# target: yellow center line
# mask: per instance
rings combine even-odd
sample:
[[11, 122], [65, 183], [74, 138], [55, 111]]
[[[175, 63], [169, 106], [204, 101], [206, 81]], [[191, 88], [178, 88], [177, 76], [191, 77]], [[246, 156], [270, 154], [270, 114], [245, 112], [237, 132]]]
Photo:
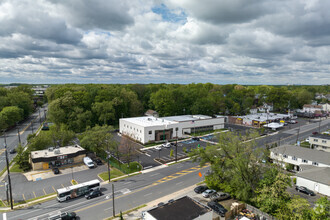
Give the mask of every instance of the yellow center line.
[[52, 187], [54, 191], [55, 193], [56, 191], [53, 185]]
[[24, 202], [26, 200], [24, 194], [22, 194]]
[[44, 194], [47, 195], [45, 189], [43, 189]]
[[36, 199], [36, 195], [34, 191], [33, 192], [33, 193]]
[[[160, 180], [157, 181], [151, 184], [140, 189], [138, 189], [134, 191], [116, 197], [115, 200], [120, 198], [131, 194], [136, 193], [149, 188], [157, 185], [163, 183], [163, 182], [159, 182]], [[92, 205], [73, 211], [77, 213], [96, 206], [101, 205], [108, 202], [112, 202], [112, 200], [111, 199], [107, 200], [106, 200]], [[164, 180], [165, 183], [166, 182], [174, 179], [185, 175], [189, 173], [185, 173], [179, 176], [176, 176], [175, 178], [167, 180], [168, 181]], [[199, 170], [203, 168], [204, 167], [200, 167]], [[165, 178], [161, 179], [162, 180]]]

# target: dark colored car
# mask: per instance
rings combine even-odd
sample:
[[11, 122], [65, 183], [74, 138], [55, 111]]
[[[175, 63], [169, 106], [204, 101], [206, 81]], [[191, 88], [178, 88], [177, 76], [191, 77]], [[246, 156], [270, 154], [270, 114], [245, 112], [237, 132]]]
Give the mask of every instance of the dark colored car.
[[101, 159], [98, 158], [93, 161], [98, 165], [103, 165], [103, 163]]
[[16, 149], [14, 148], [10, 150], [9, 153], [11, 154], [15, 154], [16, 153]]
[[199, 141], [201, 139], [197, 137], [192, 137], [192, 140], [197, 141]]
[[207, 205], [218, 214], [222, 217], [224, 217], [226, 212], [228, 211], [220, 204], [216, 202], [212, 201], [210, 202], [208, 202]]
[[98, 197], [102, 195], [101, 191], [99, 190], [96, 190], [92, 191], [85, 195], [86, 198], [89, 199], [96, 197]]
[[56, 167], [54, 168], [53, 169], [53, 173], [55, 174], [59, 174], [60, 172], [58, 168]]
[[312, 132], [313, 136], [314, 135], [318, 134], [318, 132]]
[[208, 187], [204, 185], [200, 185], [202, 186], [198, 186], [194, 189], [195, 193], [199, 193], [197, 194], [203, 193], [206, 189], [207, 191]]
[[60, 220], [58, 219], [65, 220], [73, 220], [77, 219], [77, 216], [75, 212], [65, 212], [57, 214], [56, 214], [52, 216], [48, 217], [48, 220]]
[[306, 187], [300, 186], [296, 186], [295, 189], [299, 192], [301, 192], [307, 194], [311, 196], [315, 196], [315, 193], [311, 190], [307, 189]]
[[157, 207], [158, 206], [159, 207], [165, 205], [165, 203], [162, 202], [158, 203]]

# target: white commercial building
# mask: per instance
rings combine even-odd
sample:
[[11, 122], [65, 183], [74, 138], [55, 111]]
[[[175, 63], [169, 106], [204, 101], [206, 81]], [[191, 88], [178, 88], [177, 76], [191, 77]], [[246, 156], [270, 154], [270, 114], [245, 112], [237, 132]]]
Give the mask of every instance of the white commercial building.
[[223, 117], [211, 118], [213, 117], [202, 115], [184, 115], [180, 116], [174, 116], [158, 118], [159, 117], [150, 116], [127, 118], [123, 118], [119, 120], [119, 129], [121, 134], [128, 136], [137, 141], [143, 144], [151, 142], [174, 139], [175, 138], [182, 138], [186, 134], [194, 134], [195, 132], [220, 129], [224, 128], [224, 122], [225, 118]]

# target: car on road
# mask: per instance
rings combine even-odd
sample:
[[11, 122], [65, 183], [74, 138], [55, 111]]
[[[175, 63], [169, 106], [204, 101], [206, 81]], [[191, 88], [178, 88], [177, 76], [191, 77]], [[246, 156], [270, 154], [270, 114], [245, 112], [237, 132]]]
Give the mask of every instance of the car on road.
[[162, 143], [162, 147], [166, 148], [170, 148], [171, 147], [171, 143], [164, 143], [163, 145]]
[[311, 196], [315, 196], [315, 193], [311, 190], [310, 190], [307, 188], [303, 186], [296, 186], [295, 189], [299, 192], [301, 192]]
[[9, 153], [11, 154], [15, 154], [17, 152], [16, 149], [17, 148], [14, 148], [10, 150]]
[[319, 133], [315, 131], [316, 132], [312, 132], [313, 135], [315, 135]]
[[92, 198], [101, 196], [102, 194], [100, 190], [94, 190], [85, 195], [86, 199], [91, 199]]
[[222, 192], [218, 192], [220, 193], [216, 193], [210, 196], [211, 201], [215, 201], [216, 202], [228, 199], [231, 197], [230, 194]]
[[95, 165], [91, 158], [89, 157], [84, 157], [83, 162], [84, 160], [85, 165], [89, 167], [90, 168], [94, 168], [95, 166]]
[[77, 219], [77, 216], [75, 212], [62, 212], [64, 213], [59, 213], [52, 215], [48, 217], [48, 220], [73, 220]]
[[159, 146], [155, 146], [154, 149], [157, 150], [161, 150], [161, 146], [157, 145]]
[[212, 189], [208, 189], [206, 190], [202, 193], [202, 196], [205, 198], [207, 198], [216, 193], [216, 191]]
[[59, 174], [60, 172], [58, 168], [56, 167], [52, 169], [53, 173], [55, 174]]
[[288, 120], [288, 123], [293, 124], [299, 123], [298, 122], [294, 120], [290, 120], [289, 122]]
[[194, 188], [194, 192], [198, 194], [203, 193], [206, 189], [207, 191], [208, 187], [204, 185], [199, 185], [201, 186], [196, 186], [198, 187]]
[[201, 140], [200, 139], [199, 137], [192, 137], [192, 140], [197, 141]]
[[226, 212], [228, 211], [220, 204], [214, 201], [210, 201], [212, 202], [208, 202], [207, 205], [218, 214], [222, 217], [224, 217]]

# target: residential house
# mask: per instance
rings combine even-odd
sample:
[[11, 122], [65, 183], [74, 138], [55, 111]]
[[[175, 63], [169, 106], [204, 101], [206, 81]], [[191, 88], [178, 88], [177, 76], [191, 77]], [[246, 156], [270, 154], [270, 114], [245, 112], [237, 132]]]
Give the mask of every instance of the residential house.
[[201, 220], [213, 220], [213, 214], [212, 210], [208, 207], [189, 197], [186, 196], [160, 206], [152, 208], [142, 213], [142, 219], [145, 220], [194, 220], [192, 219]]
[[273, 110], [273, 104], [269, 103], [263, 103], [263, 105], [258, 107], [259, 112], [265, 113], [268, 112], [272, 112]]
[[285, 164], [290, 164], [294, 165], [294, 169], [298, 171], [302, 171], [301, 165], [309, 165], [317, 167], [330, 167], [330, 152], [325, 152], [308, 148], [300, 147], [293, 145], [283, 145], [278, 147], [270, 149], [270, 158], [273, 159], [274, 163], [280, 164], [283, 168], [287, 165]]
[[303, 112], [310, 113], [315, 113], [315, 111], [322, 111], [322, 106], [320, 105], [313, 105], [305, 104], [303, 107]]
[[[311, 148], [313, 148], [317, 150], [325, 151], [330, 153], [330, 135], [326, 134], [316, 134], [309, 137], [309, 142], [311, 146]], [[329, 159], [330, 161], [330, 158]]]

